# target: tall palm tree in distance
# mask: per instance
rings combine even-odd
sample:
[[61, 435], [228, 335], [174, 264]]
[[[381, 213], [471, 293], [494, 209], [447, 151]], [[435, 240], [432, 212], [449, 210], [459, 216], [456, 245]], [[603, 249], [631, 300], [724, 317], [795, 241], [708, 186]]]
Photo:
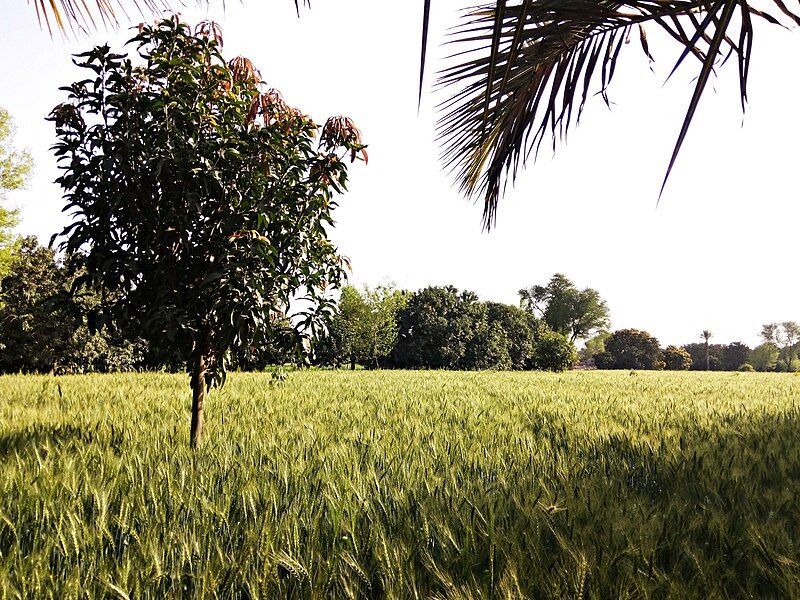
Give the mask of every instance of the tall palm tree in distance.
[[713, 335], [712, 331], [707, 330], [703, 330], [700, 337], [704, 339], [705, 349], [705, 354], [706, 370], [709, 371], [710, 369], [710, 352], [709, 341]]
[[[782, 0], [762, 0], [757, 9], [744, 0], [495, 0], [468, 10], [450, 36], [456, 48], [452, 59], [439, 75], [438, 86], [448, 89], [448, 96], [442, 103], [438, 134], [443, 143], [442, 160], [453, 172], [463, 194], [484, 199], [484, 227], [493, 226], [500, 197], [529, 157], [534, 157], [545, 138], [564, 138], [573, 122], [578, 121], [588, 97], [596, 92], [608, 102], [606, 94], [626, 42], [635, 36], [645, 56], [652, 60], [646, 33], [653, 28], [663, 31], [682, 50], [670, 76], [687, 58], [699, 61], [699, 71], [662, 185], [663, 191], [703, 93], [716, 67], [733, 56], [738, 66], [741, 102], [745, 107], [753, 37], [753, 20], [761, 19], [774, 25], [800, 23], [800, 17]], [[428, 18], [432, 0], [424, 0], [423, 41], [420, 84], [424, 73]]]

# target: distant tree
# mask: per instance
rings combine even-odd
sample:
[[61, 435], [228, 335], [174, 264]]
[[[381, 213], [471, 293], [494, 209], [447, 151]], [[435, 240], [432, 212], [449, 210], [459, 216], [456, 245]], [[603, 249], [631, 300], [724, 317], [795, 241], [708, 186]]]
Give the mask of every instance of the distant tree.
[[[330, 331], [331, 342], [337, 347], [336, 351], [354, 370], [358, 361], [376, 367], [380, 367], [380, 360], [388, 355], [393, 348], [397, 337], [397, 315], [407, 302], [407, 294], [397, 290], [392, 286], [379, 286], [373, 289], [366, 287], [362, 292], [351, 286], [345, 286], [342, 291], [336, 312], [332, 320]], [[340, 359], [330, 361], [339, 364]]]
[[547, 285], [538, 285], [519, 291], [521, 307], [541, 317], [550, 329], [566, 336], [573, 343], [578, 339], [589, 338], [595, 331], [609, 326], [609, 313], [607, 305], [596, 290], [589, 288], [580, 290], [567, 278], [562, 274], [555, 274]]
[[533, 314], [518, 307], [511, 305], [494, 302], [486, 302], [486, 315], [487, 323], [491, 326], [495, 325], [502, 328], [508, 341], [508, 353], [510, 360], [510, 369], [517, 370], [535, 369], [537, 339], [544, 330], [544, 325]]
[[10, 264], [15, 244], [15, 238], [12, 232], [18, 221], [18, 214], [16, 210], [10, 209], [2, 205], [6, 199], [6, 192], [24, 188], [32, 167], [32, 158], [28, 152], [14, 149], [13, 140], [15, 130], [13, 121], [7, 111], [0, 107], [0, 278], [6, 273]]
[[771, 343], [779, 349], [779, 361], [785, 371], [794, 371], [794, 362], [797, 358], [798, 354], [798, 345], [800, 345], [800, 324], [792, 321], [785, 321], [787, 322], [765, 324], [762, 328], [761, 336], [765, 343]]
[[705, 347], [705, 363], [706, 371], [711, 370], [710, 361], [709, 341], [713, 334], [710, 330], [703, 330], [701, 333], [701, 337], [704, 341]]
[[756, 347], [751, 353], [748, 359], [748, 363], [752, 365], [755, 370], [763, 372], [774, 370], [778, 361], [780, 354], [779, 348], [770, 342], [766, 342]]
[[577, 360], [577, 355], [573, 343], [565, 336], [559, 332], [549, 331], [544, 331], [540, 335], [537, 341], [536, 352], [536, 368], [542, 370], [558, 372], [569, 369]]
[[674, 371], [685, 370], [689, 370], [692, 365], [692, 359], [690, 354], [685, 349], [670, 345], [663, 352], [663, 358], [665, 365], [665, 369]]
[[746, 363], [752, 351], [747, 345], [741, 342], [734, 342], [725, 346], [722, 355], [722, 368], [727, 371], [735, 371], [739, 369], [739, 367]]
[[326, 290], [343, 280], [343, 262], [324, 229], [331, 224], [335, 193], [343, 191], [347, 178], [346, 156], [353, 160], [364, 151], [359, 132], [348, 118], [329, 119], [317, 143], [318, 127], [310, 118], [286, 104], [275, 90], [264, 91], [260, 75], [249, 60], [239, 57], [226, 64], [217, 25], [203, 22], [194, 33], [176, 17], [142, 29], [128, 44], [135, 49], [136, 63], [102, 45], [80, 55], [77, 64], [89, 74], [67, 88], [68, 99], [51, 112], [58, 140], [54, 148], [63, 172], [59, 178], [73, 221], [61, 234], [61, 246], [72, 268], [82, 272], [75, 289], [97, 289], [103, 300], [90, 316], [92, 325], [136, 323], [151, 344], [188, 354], [192, 393], [191, 447], [197, 448], [202, 440], [204, 403], [208, 387], [223, 383], [228, 354], [250, 346], [299, 295], [311, 306], [294, 321], [299, 333], [319, 324], [331, 305]]
[[601, 331], [585, 342], [585, 346], [579, 351], [578, 356], [580, 360], [587, 360], [591, 359], [596, 355], [605, 351], [605, 343], [611, 333], [607, 331]]
[[465, 350], [464, 356], [459, 365], [460, 368], [470, 370], [510, 370], [514, 367], [509, 349], [510, 345], [509, 337], [506, 331], [498, 321], [490, 322], [484, 318], [476, 322], [476, 326]]
[[598, 368], [605, 369], [628, 369], [659, 370], [664, 368], [664, 358], [657, 339], [653, 337], [647, 332], [634, 329], [625, 329], [616, 331], [609, 336], [605, 343], [605, 351], [595, 356], [595, 361]]
[[366, 342], [369, 314], [369, 310], [366, 301], [360, 291], [354, 287], [349, 285], [342, 288], [337, 308], [332, 320], [330, 331], [331, 338], [336, 348], [336, 354], [354, 370], [358, 362], [366, 353], [367, 342]]
[[476, 325], [485, 319], [485, 307], [471, 291], [460, 292], [453, 286], [428, 287], [411, 295], [405, 307], [398, 313], [398, 333], [397, 342], [392, 353], [392, 362], [397, 366], [405, 368], [456, 369], [465, 368], [464, 360], [467, 348], [476, 330]]
[[384, 357], [388, 356], [394, 347], [398, 334], [397, 315], [407, 305], [409, 294], [395, 289], [393, 285], [384, 285], [373, 288], [364, 287], [364, 295], [368, 311], [368, 317], [367, 326], [364, 331], [366, 340], [364, 359], [376, 367], [380, 367], [380, 362]]
[[537, 368], [537, 344], [546, 327], [529, 312], [513, 306], [492, 302], [481, 302], [473, 292], [462, 292], [451, 286], [425, 288], [409, 296], [406, 306], [398, 313], [398, 338], [391, 355], [391, 364], [400, 368], [524, 370]]
[[800, 371], [800, 359], [794, 358], [788, 364], [783, 360], [779, 360], [776, 364], [774, 369], [776, 372], [787, 373], [796, 373]]

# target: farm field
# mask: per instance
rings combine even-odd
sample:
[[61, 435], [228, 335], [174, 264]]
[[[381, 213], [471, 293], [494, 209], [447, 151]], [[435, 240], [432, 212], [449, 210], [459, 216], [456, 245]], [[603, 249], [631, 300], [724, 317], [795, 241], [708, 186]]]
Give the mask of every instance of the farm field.
[[561, 374], [527, 373], [363, 372], [308, 371], [292, 373], [286, 382], [271, 386], [269, 374], [234, 373], [208, 400], [205, 446], [195, 455], [188, 448], [189, 392], [187, 375], [0, 376], [0, 598], [800, 598], [800, 376], [744, 373], [577, 372]]

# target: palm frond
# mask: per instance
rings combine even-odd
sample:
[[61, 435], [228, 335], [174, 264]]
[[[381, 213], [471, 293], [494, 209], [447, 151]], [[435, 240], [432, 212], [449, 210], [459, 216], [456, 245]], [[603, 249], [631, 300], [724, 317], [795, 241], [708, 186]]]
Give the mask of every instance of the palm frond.
[[33, 0], [40, 26], [46, 27], [51, 35], [57, 30], [62, 32], [71, 31], [87, 31], [97, 29], [100, 25], [109, 26], [119, 26], [119, 16], [130, 18], [129, 10], [137, 13], [144, 18], [170, 7], [169, 0]]
[[423, 0], [423, 16], [422, 31], [421, 52], [420, 71], [419, 86], [418, 105], [421, 105], [422, 90], [424, 78], [428, 40], [429, 23], [431, 4], [431, 0]]
[[[99, 25], [108, 26], [119, 26], [119, 16], [130, 18], [129, 10], [140, 15], [144, 20], [159, 12], [173, 9], [185, 3], [184, 0], [30, 0], [34, 5], [40, 26], [46, 27], [51, 36], [56, 29], [62, 32], [71, 31], [88, 31], [97, 29]], [[293, 0], [299, 17], [301, 6], [310, 7], [311, 0]]]
[[[607, 101], [607, 89], [614, 76], [622, 48], [636, 30], [644, 54], [652, 59], [644, 27], [655, 25], [684, 48], [675, 69], [691, 56], [700, 62], [700, 72], [665, 175], [664, 185], [671, 173], [699, 103], [715, 68], [733, 55], [737, 57], [742, 105], [746, 102], [753, 34], [752, 15], [780, 25], [780, 19], [764, 11], [752, 9], [744, 0], [499, 0], [467, 11], [450, 35], [459, 51], [451, 57], [452, 64], [440, 72], [438, 85], [449, 90], [449, 97], [441, 103], [438, 134], [443, 143], [442, 160], [452, 170], [464, 195], [484, 198], [484, 226], [489, 229], [495, 222], [498, 203], [509, 181], [513, 182], [520, 167], [536, 154], [545, 138], [551, 138], [554, 149], [557, 140], [566, 136], [572, 123], [578, 121], [589, 96], [596, 93]], [[781, 15], [797, 22], [800, 18], [780, 0], [772, 0]]]

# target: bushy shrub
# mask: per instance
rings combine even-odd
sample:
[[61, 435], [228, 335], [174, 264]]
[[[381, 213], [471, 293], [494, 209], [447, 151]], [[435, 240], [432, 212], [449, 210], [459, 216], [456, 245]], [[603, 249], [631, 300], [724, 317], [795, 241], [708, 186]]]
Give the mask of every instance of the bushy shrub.
[[755, 372], [755, 370], [753, 366], [748, 363], [744, 363], [738, 367], [737, 371], [742, 372]]
[[541, 333], [537, 341], [536, 352], [536, 369], [558, 372], [563, 371], [571, 367], [577, 361], [577, 353], [572, 343], [563, 335], [559, 333], [551, 331], [546, 331]]

